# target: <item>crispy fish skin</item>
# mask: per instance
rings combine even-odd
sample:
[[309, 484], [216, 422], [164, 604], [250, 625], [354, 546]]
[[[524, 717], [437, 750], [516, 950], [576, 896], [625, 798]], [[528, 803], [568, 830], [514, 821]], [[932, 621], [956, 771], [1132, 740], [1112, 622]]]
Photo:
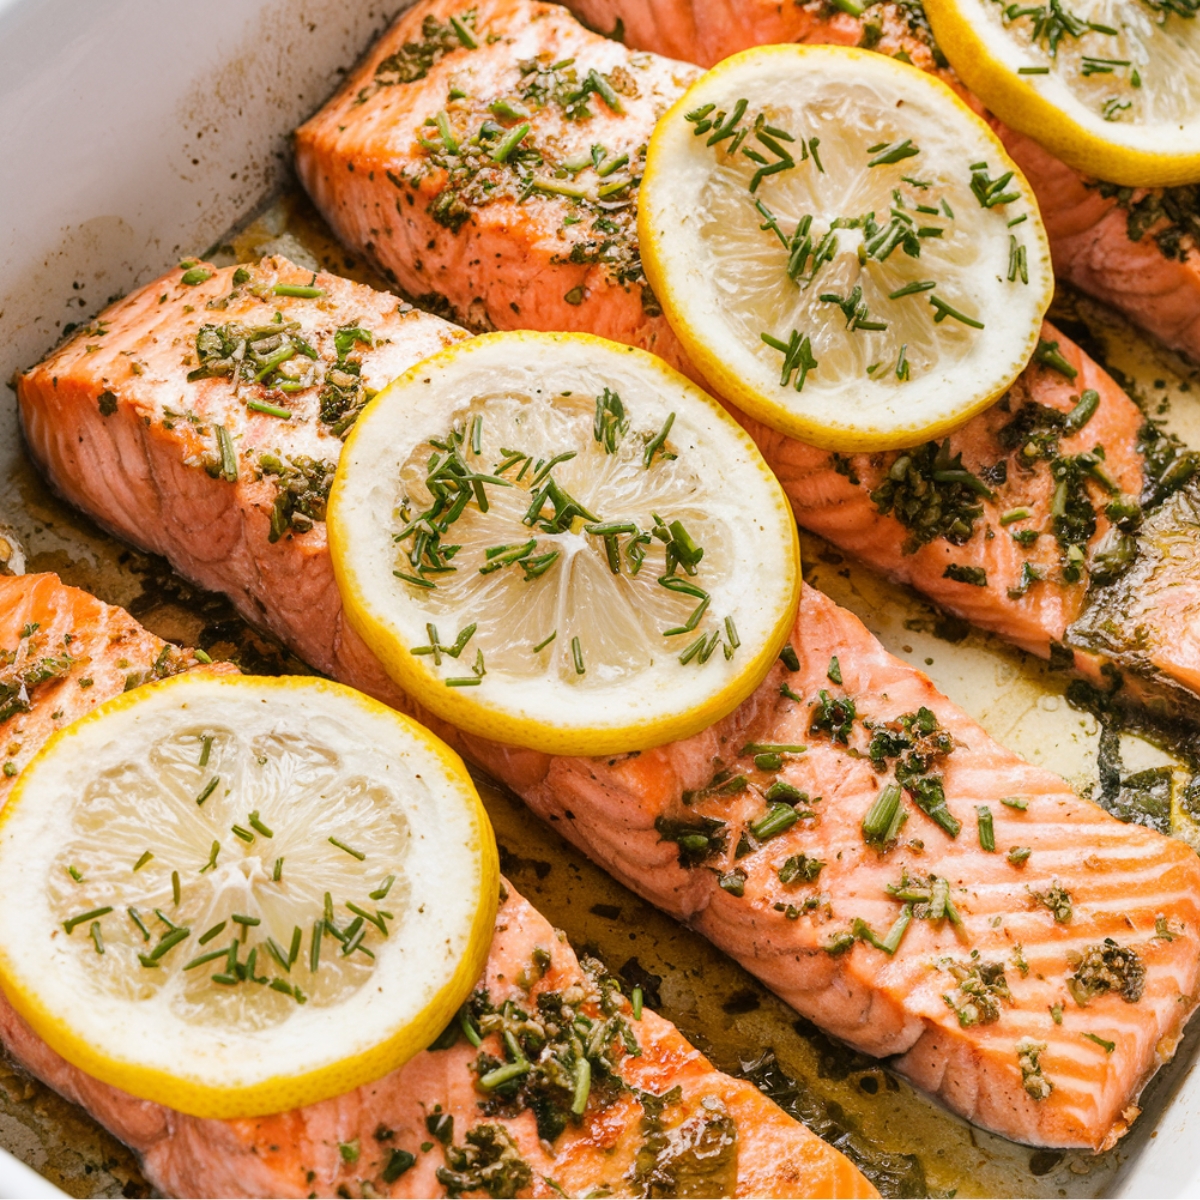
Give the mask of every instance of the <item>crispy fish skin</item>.
[[[428, 1050], [377, 1082], [327, 1101], [268, 1117], [228, 1121], [199, 1119], [135, 1097], [90, 1077], [61, 1058], [29, 1028], [0, 993], [0, 1038], [19, 1063], [91, 1114], [142, 1155], [146, 1174], [164, 1194], [180, 1196], [329, 1196], [369, 1183], [380, 1196], [446, 1196], [449, 1187], [437, 1174], [445, 1162], [440, 1139], [431, 1138], [427, 1119], [437, 1108], [454, 1118], [459, 1145], [468, 1129], [489, 1121], [504, 1126], [533, 1175], [521, 1195], [556, 1196], [547, 1176], [572, 1193], [630, 1184], [643, 1143], [644, 1092], [660, 1097], [679, 1087], [679, 1097], [665, 1106], [662, 1125], [683, 1164], [706, 1183], [713, 1195], [870, 1197], [878, 1194], [848, 1159], [784, 1113], [752, 1085], [720, 1073], [669, 1022], [646, 1009], [636, 1020], [626, 999], [618, 1005], [641, 1051], [622, 1055], [618, 1072], [630, 1091], [610, 1099], [597, 1081], [596, 1096], [605, 1096], [550, 1144], [540, 1139], [532, 1112], [490, 1117], [482, 1113], [473, 1064], [480, 1052], [464, 1040], [444, 1050]], [[200, 666], [194, 656], [152, 636], [125, 612], [46, 575], [0, 578], [0, 650], [12, 656], [0, 684], [56, 651], [56, 674], [27, 684], [21, 710], [0, 721], [0, 739], [19, 739], [22, 766], [55, 730], [133, 685]], [[529, 903], [506, 885], [485, 975], [479, 985], [497, 1009], [509, 999], [536, 1013], [538, 995], [578, 989], [576, 1008], [591, 1020], [603, 1019], [595, 984], [566, 941]], [[385, 1174], [396, 1150], [413, 1155], [413, 1165], [389, 1180]], [[481, 1052], [505, 1057], [500, 1033], [484, 1036]], [[236, 669], [224, 664], [200, 669], [230, 673]], [[716, 1164], [705, 1174], [705, 1153]], [[517, 981], [540, 975], [528, 988]]]
[[[442, 737], [524, 797], [530, 806], [624, 883], [671, 914], [692, 923], [807, 1016], [868, 1053], [901, 1056], [901, 1064], [950, 1106], [990, 1128], [1033, 1144], [1103, 1147], [1125, 1130], [1126, 1112], [1192, 1009], [1200, 966], [1200, 864], [1187, 846], [1121, 823], [1073, 794], [1060, 779], [1007, 753], [936, 691], [924, 675], [888, 656], [853, 616], [806, 588], [792, 641], [804, 664], [794, 678], [778, 666], [741, 708], [699, 736], [639, 755], [606, 759], [562, 758], [473, 738], [423, 716]], [[238, 490], [268, 482], [214, 477], [188, 448], [201, 434], [119, 387], [109, 415], [99, 413], [103, 375], [73, 341], [18, 381], [18, 392], [31, 449], [53, 479], [107, 526], [143, 536], [121, 511], [153, 513], [146, 536], [186, 574], [195, 567], [186, 532], [200, 514], [193, 497], [202, 494], [215, 539], [240, 515]], [[312, 666], [408, 711], [420, 713], [345, 625], [321, 525], [284, 534], [272, 545], [265, 515], [220, 583], [249, 616], [261, 606], [282, 638]], [[945, 762], [945, 795], [961, 830], [954, 839], [910, 805], [904, 843], [882, 855], [865, 845], [860, 824], [889, 775], [810, 732], [820, 689], [858, 703], [849, 744], [861, 752], [869, 733], [861, 718], [888, 723], [927, 706], [951, 733], [955, 748]], [[884, 890], [904, 871], [946, 878], [970, 936], [963, 942], [946, 921], [914, 921], [893, 959], [861, 940], [841, 954], [827, 953], [831, 939], [861, 920], [882, 940], [902, 907]], [[1135, 1004], [1106, 993], [1081, 1008], [1068, 996], [1069, 955], [1110, 936], [1131, 945], [1146, 971], [1145, 996]], [[940, 996], [954, 993], [938, 959], [968, 960], [972, 948], [1004, 967], [1012, 1000], [998, 1005], [998, 1020], [964, 1024]], [[252, 462], [284, 436], [275, 425], [239, 424], [247, 399], [224, 377], [182, 383], [183, 405], [240, 431], [239, 462]], [[824, 799], [777, 837], [737, 857], [742, 836], [767, 813], [774, 781]], [[1041, 1059], [1053, 1089], [1044, 1101], [1029, 1096], [1014, 1046], [1027, 1035], [1052, 1047]], [[694, 866], [669, 838], [700, 816], [725, 823]], [[307, 299], [333, 327], [344, 327], [366, 303], [353, 284], [335, 297], [331, 284], [326, 297]], [[765, 774], [740, 752], [747, 742], [810, 745], [810, 751]], [[1074, 921], [1061, 925], [1030, 894], [1052, 892], [1058, 879], [1076, 899]], [[114, 312], [105, 350], [115, 360], [142, 335], [137, 321]], [[825, 865], [811, 887], [781, 882], [777, 870], [800, 853]], [[80, 470], [80, 463], [110, 463], [123, 450], [122, 477], [139, 481], [143, 496], [106, 487], [107, 470]], [[975, 821], [976, 804], [991, 808], [998, 852], [983, 850]], [[289, 268], [269, 262], [251, 272], [250, 285], [264, 287]], [[178, 359], [193, 353], [194, 326], [185, 323], [172, 351]], [[1092, 1060], [1086, 1030], [1114, 1043], [1114, 1053]], [[1011, 954], [1018, 941], [1037, 974], [1018, 978]], [[247, 565], [267, 551], [280, 555], [271, 573], [252, 574]], [[1067, 996], [1063, 1027], [1050, 1019], [1051, 997]], [[395, 331], [387, 353], [407, 357], [402, 334], [416, 324]], [[713, 778], [726, 769], [746, 779], [731, 791]], [[847, 687], [839, 689], [825, 677], [836, 655]], [[1014, 795], [1029, 796], [1028, 811], [1009, 810], [1000, 801]], [[1032, 850], [1024, 866], [1007, 861], [1014, 845]], [[1095, 845], [1092, 868], [1078, 863], [1080, 844]], [[193, 321], [181, 294], [172, 306], [179, 322]], [[214, 295], [225, 296], [231, 276], [210, 280]], [[1172, 939], [1154, 937], [1158, 916], [1169, 922]], [[1164, 887], [1139, 900], [1147, 877]], [[369, 346], [362, 350], [362, 372], [373, 370]], [[316, 404], [308, 393], [295, 393], [294, 404]], [[323, 452], [336, 455], [337, 439], [325, 438]], [[156, 491], [157, 478], [185, 483]], [[940, 1070], [949, 1059], [977, 1065]], [[270, 489], [255, 502], [271, 509]]]

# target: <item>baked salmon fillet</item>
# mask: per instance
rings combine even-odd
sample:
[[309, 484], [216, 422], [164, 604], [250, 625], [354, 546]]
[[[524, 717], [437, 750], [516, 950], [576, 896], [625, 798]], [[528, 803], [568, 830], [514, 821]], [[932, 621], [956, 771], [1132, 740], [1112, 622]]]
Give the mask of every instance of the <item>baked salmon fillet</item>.
[[[1105, 1147], [1127, 1128], [1140, 1087], [1172, 1050], [1200, 990], [1200, 860], [1183, 844], [1119, 822], [1072, 793], [1062, 780], [1007, 753], [935, 690], [926, 676], [890, 657], [853, 616], [806, 588], [790, 652], [742, 707], [703, 734], [651, 752], [603, 759], [568, 758], [487, 742], [425, 717], [456, 748], [525, 798], [531, 807], [634, 891], [698, 928], [805, 1015], [869, 1054], [897, 1056], [900, 1068], [965, 1116], [1015, 1138], [1043, 1145]], [[274, 391], [257, 362], [226, 375], [218, 360], [196, 365], [209, 303], [228, 302], [220, 317], [275, 326], [274, 311], [308, 331], [318, 358], [327, 352], [307, 308], [336, 330], [370, 310], [362, 288], [270, 260], [254, 268], [224, 269], [196, 284], [181, 284], [178, 271], [108, 310], [103, 338], [80, 333], [17, 383], [30, 451], [64, 492], [116, 533], [166, 555], [182, 572], [227, 592], [249, 618], [263, 620], [312, 666], [408, 711], [417, 711], [345, 623], [319, 515], [286, 527], [270, 524], [287, 471], [259, 475], [263, 457], [320, 446], [326, 479], [341, 445], [315, 412], [315, 391]], [[405, 358], [400, 329], [386, 348], [357, 342], [358, 371], [370, 378], [378, 352]], [[248, 403], [289, 405], [306, 417], [249, 421]], [[193, 548], [196, 529], [227, 552], [217, 569]], [[229, 469], [217, 469], [217, 427], [236, 430]], [[279, 295], [280, 284], [302, 275], [312, 296]], [[878, 830], [880, 792], [892, 814]], [[427, 317], [408, 326], [420, 340]]]
[[[1200, 197], [1195, 186], [1134, 190], [1086, 177], [1054, 157], [1033, 140], [988, 117], [1034, 189], [1049, 237], [1057, 276], [1111, 306], [1166, 345], [1200, 361], [1200, 258], [1195, 240], [1200, 233]], [[922, 69], [935, 70], [981, 113], [984, 107], [965, 90], [937, 49], [918, 0], [901, 5], [887, 1], [867, 5], [858, 17], [825, 0], [779, 4], [778, 0], [567, 0], [568, 6], [592, 28], [620, 37], [627, 46], [709, 66], [740, 50], [761, 44], [796, 42], [853, 45], [904, 58]]]
[[636, 52], [586, 31], [563, 7], [526, 0], [427, 0], [406, 12], [372, 49], [332, 100], [294, 135], [296, 172], [339, 238], [371, 258], [387, 278], [426, 307], [447, 304], [454, 317], [475, 328], [566, 330], [580, 329], [653, 351], [674, 365], [684, 366], [680, 349], [644, 277], [636, 240], [634, 197], [653, 124], [700, 72], [695, 67]]
[[[319, 1104], [253, 1120], [201, 1120], [130, 1095], [86, 1075], [52, 1051], [0, 996], [0, 1039], [23, 1066], [90, 1113], [142, 1156], [147, 1177], [165, 1194], [179, 1196], [383, 1195], [424, 1197], [437, 1195], [550, 1196], [562, 1194], [865, 1197], [878, 1194], [847, 1158], [794, 1121], [750, 1084], [719, 1073], [669, 1022], [629, 1001], [596, 960], [578, 960], [564, 937], [506, 884], [485, 974], [463, 1010], [478, 1046], [469, 1042], [457, 1019], [434, 1046], [378, 1082]], [[0, 678], [9, 698], [0, 715], [0, 737], [21, 742], [10, 763], [25, 763], [55, 729], [132, 686], [197, 666], [195, 657], [153, 637], [124, 612], [46, 575], [0, 578], [0, 645], [7, 661]], [[556, 1075], [554, 1054], [564, 1026], [581, 1017], [598, 1029], [588, 1046], [593, 1082], [581, 1120], [572, 1117], [573, 1083]], [[536, 1069], [518, 1085], [485, 1090], [479, 1080], [505, 1059], [504, 1031], [513, 1033]], [[19, 771], [5, 772], [6, 789]]]
[[[622, 94], [618, 113], [582, 84], [597, 63], [620, 81], [650, 72], [658, 87], [671, 64], [629, 51], [579, 28], [563, 10], [525, 0], [495, 0], [465, 10], [454, 0], [427, 0], [404, 15], [330, 103], [296, 134], [297, 167], [314, 198], [344, 241], [375, 258], [410, 292], [434, 288], [464, 319], [494, 326], [581, 329], [652, 349], [697, 377], [669, 330], [633, 294], [649, 294], [611, 263], [640, 262], [630, 207], [635, 201], [637, 149], [648, 140], [660, 105], [640, 82], [637, 103]], [[1141, 500], [1158, 502], [1166, 492], [1142, 460], [1157, 436], [1136, 406], [1097, 364], [1048, 324], [1035, 362], [996, 407], [969, 422], [947, 442], [889, 455], [831, 456], [741, 417], [790, 495], [800, 524], [981, 627], [1046, 658], [1085, 609], [1090, 584], [1112, 580], [1128, 564]], [[714, 4], [715, 20], [696, 20], [696, 36], [735, 38], [786, 20], [790, 36], [843, 36], [863, 23], [843, 12], [815, 25], [817, 6], [751, 5], [747, 10]], [[884, 4], [879, 48], [909, 52], [926, 69], [938, 69], [918, 18]], [[576, 92], [545, 92], [532, 65], [556, 60], [574, 55], [571, 67], [591, 115], [572, 115]], [[530, 162], [495, 165], [482, 150], [510, 136], [526, 133]], [[633, 170], [619, 223], [604, 213], [604, 181]], [[1078, 666], [1095, 678], [1105, 657], [1080, 652]], [[617, 173], [602, 175], [612, 155], [631, 158]], [[1178, 671], [1165, 687], [1191, 689], [1190, 675]], [[1171, 466], [1163, 445], [1154, 451], [1159, 476]], [[649, 23], [660, 8], [647, 4], [636, 20]], [[560, 304], [562, 289], [579, 281], [570, 303]]]

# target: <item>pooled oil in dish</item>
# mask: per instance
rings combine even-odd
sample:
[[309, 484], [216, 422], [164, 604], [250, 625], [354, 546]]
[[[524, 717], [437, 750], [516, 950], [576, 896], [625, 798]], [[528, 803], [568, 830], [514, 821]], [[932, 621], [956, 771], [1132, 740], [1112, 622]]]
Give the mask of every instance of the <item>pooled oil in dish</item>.
[[[1154, 1120], [1195, 1052], [1195, 1032], [1143, 1097], [1144, 1115], [1122, 1145], [1104, 1155], [1031, 1149], [978, 1130], [940, 1108], [885, 1068], [823, 1035], [702, 938], [633, 896], [536, 819], [514, 796], [480, 778], [481, 791], [500, 842], [502, 868], [521, 892], [581, 949], [595, 954], [726, 1071], [749, 1078], [780, 1105], [851, 1157], [886, 1196], [1090, 1196], [1108, 1192], [1123, 1160], [1152, 1133]], [[1200, 847], [1200, 740], [1184, 726], [1133, 719], [1105, 697], [1072, 685], [1069, 677], [938, 611], [905, 589], [889, 583], [807, 535], [802, 538], [806, 580], [860, 617], [889, 650], [930, 675], [936, 685], [1013, 751], [1058, 773], [1118, 816], [1179, 836]], [[124, 607], [153, 633], [229, 660], [254, 673], [304, 673], [305, 665], [239, 619], [228, 601], [182, 582], [162, 561], [121, 545], [55, 498], [21, 455], [11, 428], [0, 456], [13, 463], [0, 504], [0, 569], [57, 572], [65, 581]], [[133, 1156], [80, 1111], [10, 1066], [0, 1067], [0, 1141], [72, 1195], [148, 1195]], [[1193, 446], [1200, 446], [1200, 406], [1182, 369], [1095, 306], [1069, 300], [1054, 316], [1097, 357], [1117, 368], [1146, 411]], [[277, 253], [385, 290], [386, 282], [336, 243], [303, 195], [287, 192], [205, 255], [221, 265]]]

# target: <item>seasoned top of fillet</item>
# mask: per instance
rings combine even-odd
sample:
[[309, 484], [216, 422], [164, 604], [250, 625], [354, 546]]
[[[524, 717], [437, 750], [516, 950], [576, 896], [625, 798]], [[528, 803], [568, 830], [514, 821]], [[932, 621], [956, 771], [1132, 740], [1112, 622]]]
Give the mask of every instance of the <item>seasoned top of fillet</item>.
[[18, 774], [52, 733], [66, 726], [98, 704], [144, 682], [177, 674], [199, 664], [195, 656], [153, 636], [122, 609], [107, 605], [77, 588], [65, 587], [53, 573], [23, 576], [0, 576], [0, 749], [3, 753], [3, 772], [0, 776], [0, 806], [4, 802]]
[[296, 161], [301, 179], [342, 240], [370, 255], [393, 281], [415, 297], [435, 293], [472, 325], [506, 328], [582, 329], [652, 349], [678, 363], [678, 349], [643, 275], [636, 239], [634, 199], [653, 123], [698, 73], [694, 67], [636, 52], [584, 30], [562, 7], [528, 0], [426, 0], [405, 13], [375, 46], [336, 96], [295, 135]]
[[946, 608], [1046, 658], [1087, 603], [1089, 583], [1114, 578], [1129, 561], [1133, 544], [1127, 532], [1140, 516], [1144, 491], [1153, 487], [1143, 464], [1144, 443], [1155, 439], [1140, 410], [1108, 374], [1056, 329], [1046, 324], [1038, 357], [1000, 401], [943, 440], [903, 451], [845, 456], [817, 450], [742, 417], [790, 497], [799, 523], [893, 577], [913, 585]]
[[[498, 1195], [582, 1194], [608, 1185], [616, 1194], [873, 1196], [877, 1193], [841, 1153], [822, 1142], [747, 1083], [719, 1073], [665, 1019], [634, 1007], [596, 961], [579, 962], [564, 938], [522, 898], [506, 890], [485, 975], [467, 1004], [463, 1025], [456, 1021], [432, 1048], [385, 1078], [340, 1097], [277, 1116], [226, 1122], [188, 1117], [93, 1080], [48, 1049], [0, 996], [0, 1036], [18, 1059], [143, 1154], [148, 1175], [167, 1195], [298, 1196], [341, 1192], [410, 1196], [487, 1192]], [[0, 647], [11, 645], [24, 688], [9, 692], [3, 735], [22, 734], [22, 761], [34, 754], [53, 729], [128, 687], [194, 666], [195, 658], [155, 639], [126, 614], [46, 575], [0, 579]], [[512, 1056], [515, 1045], [530, 1067], [503, 1080], [491, 1074]]]
[[1200, 863], [1191, 847], [1113, 818], [1076, 794], [1057, 776], [1010, 754], [934, 688], [928, 677], [888, 654], [857, 619], [811, 588], [805, 588], [791, 658], [732, 716], [691, 740], [610, 762], [552, 759], [541, 780], [522, 789], [532, 806], [632, 887], [701, 930], [802, 1013], [867, 1054], [898, 1057], [896, 1067], [976, 1123], [1032, 1144], [1108, 1148], [1128, 1129], [1144, 1082], [1173, 1052], [1200, 990]]
[[465, 333], [386, 294], [323, 272], [313, 273], [275, 256], [251, 266], [216, 268], [192, 261], [116, 303], [20, 379], [19, 391], [46, 389], [94, 395], [101, 417], [134, 412], [152, 436], [170, 434], [183, 465], [201, 469], [277, 502], [272, 520], [275, 537], [288, 528], [303, 534], [323, 517], [324, 502], [345, 434], [371, 395], [414, 363]]

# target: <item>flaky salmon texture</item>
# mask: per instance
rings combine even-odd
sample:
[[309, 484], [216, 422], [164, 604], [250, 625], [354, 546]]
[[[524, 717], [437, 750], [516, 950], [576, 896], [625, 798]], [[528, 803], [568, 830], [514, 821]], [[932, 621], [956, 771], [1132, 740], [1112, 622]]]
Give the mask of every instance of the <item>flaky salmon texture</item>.
[[[185, 576], [229, 594], [246, 616], [269, 627], [312, 666], [423, 718], [627, 886], [704, 933], [807, 1017], [866, 1053], [895, 1057], [898, 1068], [966, 1117], [1017, 1139], [1043, 1145], [1107, 1148], [1127, 1129], [1143, 1084], [1172, 1053], [1200, 988], [1200, 863], [1190, 848], [1139, 827], [1123, 825], [1073, 793], [1059, 777], [1025, 763], [995, 743], [921, 674], [887, 654], [856, 618], [806, 587], [788, 655], [736, 712], [694, 738], [649, 752], [598, 759], [556, 757], [468, 737], [418, 711], [344, 621], [320, 516], [353, 381], [397, 373], [461, 331], [356, 285], [275, 259], [247, 268], [182, 268], [115, 305], [17, 383], [30, 452], [60, 490], [118, 536], [167, 556]], [[264, 369], [280, 353], [277, 330], [307, 347], [294, 378]], [[295, 414], [289, 420], [262, 414], [264, 405]]]
[[[583, 29], [563, 8], [525, 0], [427, 0], [401, 17], [326, 107], [296, 133], [297, 170], [343, 241], [367, 254], [411, 294], [433, 291], [468, 323], [506, 328], [579, 329], [654, 350], [694, 378], [700, 378], [664, 320], [642, 274], [633, 213], [643, 152], [659, 113], [697, 73], [677, 62], [631, 51]], [[1055, 656], [1097, 680], [1112, 661], [1154, 680], [1153, 691], [1186, 698], [1196, 692], [1200, 666], [1192, 636], [1179, 650], [1148, 659], [1088, 630], [1074, 637], [1093, 584], [1108, 584], [1130, 565], [1143, 504], [1160, 504], [1191, 461], [1168, 443], [1105, 371], [1047, 322], [1035, 361], [994, 408], [970, 421], [944, 442], [883, 455], [831, 456], [739, 415], [787, 490], [799, 523], [955, 613], [1043, 657]], [[846, 42], [861, 36], [864, 20], [810, 6], [701, 4], [613, 6], [632, 45], [655, 45], [705, 61], [768, 36]], [[893, 4], [872, 9], [881, 52], [906, 53], [921, 67], [938, 69], [925, 29]], [[1175, 646], [1200, 609], [1191, 588], [1160, 617], [1147, 611], [1139, 641]], [[598, 2], [582, 11], [595, 26], [606, 28]]]
[[[453, 1024], [451, 1034], [385, 1078], [328, 1101], [272, 1116], [242, 1120], [202, 1120], [129, 1095], [85, 1075], [48, 1048], [0, 996], [0, 1038], [18, 1062], [90, 1113], [142, 1155], [146, 1174], [165, 1194], [180, 1196], [438, 1195], [551, 1196], [566, 1194], [752, 1196], [876, 1196], [876, 1190], [842, 1154], [817, 1138], [749, 1084], [719, 1073], [666, 1019], [632, 1006], [595, 960], [578, 960], [567, 942], [532, 906], [505, 884], [486, 971], [468, 1002], [469, 1021], [483, 1038], [478, 1049]], [[48, 575], [0, 579], [0, 648], [8, 661], [0, 673], [0, 688], [10, 689], [0, 716], [0, 737], [20, 743], [8, 761], [24, 763], [56, 728], [133, 685], [198, 666], [195, 656], [158, 640], [123, 612]], [[544, 1023], [549, 1060], [558, 1026], [577, 1014], [606, 1029], [595, 1053], [594, 1081], [581, 1122], [570, 1119], [570, 1095], [546, 1071], [513, 1101], [490, 1105], [478, 1079], [504, 1057], [502, 1035], [509, 1027], [525, 1037], [530, 1016]]]
[[[1200, 204], [1195, 186], [1149, 189], [1124, 188], [1084, 176], [1052, 156], [1033, 140], [989, 118], [1034, 189], [1050, 238], [1056, 275], [1117, 309], [1168, 346], [1200, 360], [1200, 258], [1195, 241], [1200, 228]], [[627, 46], [709, 66], [732, 54], [756, 45], [797, 42], [851, 45], [905, 58], [923, 69], [936, 70], [980, 111], [983, 105], [967, 94], [935, 46], [919, 3], [875, 2], [855, 17], [828, 0], [782, 3], [777, 0], [568, 0], [568, 6], [593, 28], [621, 38]]]

